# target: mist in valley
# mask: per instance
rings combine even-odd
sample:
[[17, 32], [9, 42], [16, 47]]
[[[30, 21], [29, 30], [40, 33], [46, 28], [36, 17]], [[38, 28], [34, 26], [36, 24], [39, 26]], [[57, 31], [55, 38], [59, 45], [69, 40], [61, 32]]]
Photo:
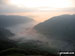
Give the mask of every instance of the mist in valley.
[[[52, 54], [56, 54], [56, 50], [52, 47], [51, 47], [49, 42], [51, 41], [42, 34], [38, 32], [34, 29], [35, 25], [37, 25], [36, 21], [35, 21], [32, 19], [27, 17], [19, 16], [14, 16], [10, 15], [12, 16], [1, 15], [0, 18], [1, 23], [0, 21], [1, 25], [0, 30], [0, 34], [1, 46], [0, 44], [1, 48], [0, 50], [1, 50], [0, 54], [2, 54], [7, 53], [7, 55], [9, 51], [13, 51], [14, 50], [11, 48], [18, 48], [17, 53], [18, 51], [18, 50], [22, 49], [26, 51], [23, 51], [26, 53], [24, 54], [33, 55], [31, 54], [35, 55], [33, 54], [38, 54], [42, 55], [46, 53], [46, 54], [50, 54], [48, 53]], [[7, 50], [4, 52], [2, 51]], [[13, 53], [15, 52], [11, 52]], [[15, 50], [17, 49], [14, 49]]]
[[[30, 54], [28, 55], [35, 54], [45, 54], [43, 55], [50, 54], [56, 54], [60, 51], [73, 51], [75, 50], [74, 46], [75, 48], [74, 39], [75, 39], [74, 36], [74, 27], [75, 15], [64, 15], [56, 16], [52, 18], [47, 20], [47, 21], [37, 24], [36, 21], [35, 21], [32, 19], [28, 17], [16, 16], [10, 17], [12, 16], [1, 15], [0, 19], [1, 22], [0, 23], [1, 23], [0, 32], [0, 36], [1, 44], [0, 46], [4, 48], [0, 51], [9, 49], [9, 51], [14, 50], [12, 49], [10, 48], [15, 48], [22, 49], [24, 50], [25, 54]], [[6, 19], [7, 19], [7, 21], [3, 21]], [[9, 18], [11, 19], [9, 22]], [[2, 17], [4, 20], [1, 19]], [[8, 22], [7, 23], [7, 24], [4, 23]], [[6, 45], [7, 47], [7, 48], [5, 47]], [[8, 52], [7, 50], [6, 54]], [[3, 23], [3, 27], [2, 25]], [[68, 26], [68, 30], [67, 28]], [[13, 49], [15, 50], [17, 49]]]

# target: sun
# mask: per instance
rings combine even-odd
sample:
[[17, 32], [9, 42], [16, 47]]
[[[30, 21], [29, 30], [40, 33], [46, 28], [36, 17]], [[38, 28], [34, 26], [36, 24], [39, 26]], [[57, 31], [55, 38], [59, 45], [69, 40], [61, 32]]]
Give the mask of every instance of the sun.
[[18, 7], [22, 7], [33, 8], [42, 8], [42, 7], [46, 9], [47, 8], [51, 9], [60, 8], [67, 8], [72, 6], [72, 1], [70, 0], [9, 0], [9, 3]]

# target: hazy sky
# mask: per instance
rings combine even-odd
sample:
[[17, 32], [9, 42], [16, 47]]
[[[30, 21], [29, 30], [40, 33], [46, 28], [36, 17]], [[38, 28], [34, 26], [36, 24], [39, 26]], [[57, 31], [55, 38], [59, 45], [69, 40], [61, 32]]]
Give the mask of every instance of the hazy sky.
[[13, 15], [18, 15], [27, 16], [33, 18], [35, 18], [33, 19], [39, 22], [46, 20], [51, 17], [63, 14], [75, 14], [75, 0], [0, 0], [0, 14]]

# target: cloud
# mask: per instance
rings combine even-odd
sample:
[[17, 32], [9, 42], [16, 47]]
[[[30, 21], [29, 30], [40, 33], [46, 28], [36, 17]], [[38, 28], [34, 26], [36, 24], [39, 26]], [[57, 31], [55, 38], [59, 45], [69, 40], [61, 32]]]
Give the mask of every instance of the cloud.
[[5, 2], [5, 0], [0, 0], [0, 4], [4, 4]]
[[59, 8], [61, 10], [57, 10], [61, 12], [61, 11], [64, 12], [75, 12], [75, 7], [72, 7], [68, 8], [61, 8], [63, 9]]
[[35, 10], [30, 9], [32, 10], [25, 8], [19, 8], [12, 6], [7, 5], [4, 5], [0, 6], [0, 13], [11, 13], [24, 12], [30, 12]]
[[[4, 7], [1, 7], [0, 12], [1, 13], [13, 13], [24, 12], [30, 12], [35, 10], [30, 10], [26, 8], [25, 9], [13, 7], [14, 6], [8, 6]], [[13, 8], [13, 9], [12, 10], [12, 8]]]
[[8, 0], [0, 0], [0, 13], [12, 13], [25, 12], [29, 12], [34, 11], [34, 9], [24, 8], [20, 8], [13, 5], [9, 5], [6, 1]]
[[[60, 8], [52, 10], [51, 8], [46, 8], [48, 7], [42, 8], [43, 7], [39, 8], [31, 8], [23, 7], [25, 8], [15, 6], [13, 5], [8, 4], [7, 1], [9, 0], [0, 0], [0, 13], [13, 13], [26, 12], [39, 12], [37, 11], [42, 12], [46, 12], [44, 11], [48, 12], [51, 11], [49, 12], [53, 11], [51, 12], [56, 11], [74, 11], [75, 13], [75, 7], [74, 6], [71, 8], [62, 8], [64, 9]], [[75, 1], [73, 0], [73, 5]], [[47, 9], [49, 10], [46, 10]]]

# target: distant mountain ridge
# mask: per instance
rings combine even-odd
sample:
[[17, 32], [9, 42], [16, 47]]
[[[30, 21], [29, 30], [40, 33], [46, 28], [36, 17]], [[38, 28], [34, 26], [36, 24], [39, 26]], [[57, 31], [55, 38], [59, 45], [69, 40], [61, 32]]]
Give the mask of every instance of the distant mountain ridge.
[[12, 26], [18, 24], [30, 22], [35, 20], [32, 19], [24, 16], [19, 16], [15, 15], [17, 16], [13, 15], [9, 15], [9, 16], [4, 15], [0, 15], [0, 27], [5, 27]]

